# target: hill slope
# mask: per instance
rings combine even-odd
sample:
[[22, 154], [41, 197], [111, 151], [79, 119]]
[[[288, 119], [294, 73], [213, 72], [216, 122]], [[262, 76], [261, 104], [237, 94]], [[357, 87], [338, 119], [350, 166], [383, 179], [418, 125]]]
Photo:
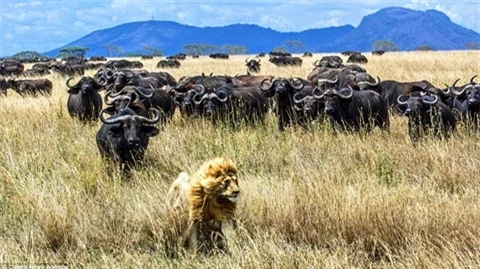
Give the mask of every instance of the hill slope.
[[[237, 24], [220, 27], [195, 27], [168, 21], [150, 21], [126, 23], [112, 28], [96, 31], [69, 44], [45, 53], [49, 56], [56, 56], [61, 48], [73, 46], [82, 46], [90, 48], [87, 55], [101, 55], [106, 56], [121, 55], [127, 53], [145, 53], [147, 48], [158, 48], [166, 55], [182, 52], [184, 44], [209, 44], [217, 46], [230, 45], [241, 45], [246, 47], [250, 53], [268, 52], [280, 46], [284, 46], [287, 50], [323, 52], [337, 52], [345, 50], [353, 50], [368, 51], [372, 50], [372, 43], [378, 40], [388, 40], [394, 42], [400, 50], [411, 50], [424, 45], [440, 50], [452, 50], [465, 49], [465, 43], [480, 40], [480, 34], [453, 23], [445, 14], [435, 10], [418, 11], [402, 8], [392, 7], [383, 9], [373, 14], [365, 16], [357, 28], [350, 25], [320, 29], [312, 29], [300, 32], [284, 33], [250, 24]], [[302, 45], [295, 47], [286, 45], [286, 41], [300, 40]]]

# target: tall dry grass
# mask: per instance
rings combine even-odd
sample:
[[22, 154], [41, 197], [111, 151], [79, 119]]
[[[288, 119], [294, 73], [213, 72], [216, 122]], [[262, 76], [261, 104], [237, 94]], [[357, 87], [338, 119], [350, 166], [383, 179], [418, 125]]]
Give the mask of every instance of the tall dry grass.
[[[390, 134], [377, 130], [367, 135], [333, 134], [329, 128], [317, 123], [310, 131], [292, 127], [283, 133], [277, 131], [274, 116], [270, 114], [265, 127], [247, 127], [234, 131], [199, 120], [185, 120], [177, 113], [172, 123], [164, 126], [160, 134], [152, 139], [146, 154], [146, 166], [133, 172], [132, 180], [123, 180], [118, 173], [109, 173], [112, 165], [101, 161], [94, 137], [101, 123], [84, 125], [69, 117], [66, 107], [66, 78], [51, 75], [54, 85], [53, 96], [46, 98], [22, 98], [12, 92], [0, 101], [0, 263], [60, 263], [75, 267], [95, 268], [168, 267], [215, 268], [346, 268], [359, 267], [392, 268], [475, 268], [480, 266], [480, 135], [460, 126], [450, 141], [426, 140], [416, 147], [412, 146], [407, 134], [405, 117], [393, 116]], [[181, 171], [194, 172], [203, 161], [214, 156], [228, 156], [236, 161], [240, 171], [241, 197], [238, 210], [239, 227], [230, 243], [230, 253], [203, 257], [192, 257], [175, 248], [173, 236], [181, 230], [183, 222], [168, 218], [164, 198], [170, 184]], [[479, 54], [474, 52], [417, 52], [413, 53], [392, 53], [370, 58], [364, 66], [373, 76], [404, 81], [427, 79], [440, 87], [462, 77], [461, 84], [479, 72]], [[175, 77], [205, 73], [236, 75], [245, 73], [244, 57], [237, 56], [229, 60], [187, 59], [179, 70], [167, 70]], [[278, 68], [263, 59], [261, 74], [306, 77], [319, 54], [305, 60], [302, 67]], [[144, 61], [146, 69], [153, 71], [158, 59]]]

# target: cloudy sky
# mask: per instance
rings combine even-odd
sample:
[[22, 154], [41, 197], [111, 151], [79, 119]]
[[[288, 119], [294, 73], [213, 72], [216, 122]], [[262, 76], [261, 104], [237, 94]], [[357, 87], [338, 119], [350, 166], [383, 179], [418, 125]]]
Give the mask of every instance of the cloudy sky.
[[0, 56], [11, 55], [19, 51], [30, 50], [45, 52], [76, 40], [96, 30], [108, 28], [127, 22], [151, 20], [169, 20], [195, 26], [220, 26], [238, 23], [250, 23], [284, 32], [350, 24], [356, 27], [364, 16], [375, 12], [382, 8], [396, 6], [419, 10], [436, 9], [445, 13], [453, 22], [480, 33], [480, 0], [453, 0], [446, 1], [406, 0], [402, 1], [386, 0], [369, 0], [361, 2], [350, 0], [262, 0], [258, 1], [248, 0], [183, 0], [176, 1], [168, 0], [63, 0], [0, 0]]

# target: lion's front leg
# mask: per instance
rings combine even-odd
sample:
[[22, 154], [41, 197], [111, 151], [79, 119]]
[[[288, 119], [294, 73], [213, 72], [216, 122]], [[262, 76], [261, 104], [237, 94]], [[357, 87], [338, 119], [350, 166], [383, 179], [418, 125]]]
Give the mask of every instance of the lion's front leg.
[[196, 220], [194, 220], [189, 222], [189, 226], [185, 232], [184, 241], [184, 247], [195, 254], [197, 254], [196, 253], [198, 249], [198, 241], [199, 227], [200, 221]]
[[232, 242], [233, 239], [234, 241], [234, 231], [237, 227], [237, 224], [235, 219], [226, 219], [228, 220], [223, 220], [221, 223], [221, 231], [222, 235], [224, 238], [224, 242], [227, 247], [228, 247], [228, 242]]

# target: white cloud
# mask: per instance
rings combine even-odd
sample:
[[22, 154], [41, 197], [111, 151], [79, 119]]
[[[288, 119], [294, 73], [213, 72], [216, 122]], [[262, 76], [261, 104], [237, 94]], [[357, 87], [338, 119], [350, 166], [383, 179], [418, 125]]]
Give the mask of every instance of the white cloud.
[[16, 26], [15, 29], [15, 33], [18, 34], [22, 34], [27, 33], [32, 29], [28, 26]]
[[1, 17], [2, 29], [10, 29], [9, 35], [3, 33], [1, 43], [3, 44], [13, 35], [16, 42], [12, 47], [3, 45], [0, 56], [14, 53], [27, 48], [42, 52], [73, 41], [96, 30], [113, 27], [122, 23], [143, 20], [170, 20], [185, 24], [197, 26], [220, 26], [238, 23], [251, 23], [285, 32], [350, 24], [357, 27], [363, 17], [385, 7], [400, 6], [418, 10], [437, 9], [448, 15], [454, 22], [480, 33], [480, 0], [459, 0], [455, 1], [425, 0], [368, 0], [359, 2], [351, 0], [302, 0], [298, 1], [286, 0], [263, 0], [259, 1], [221, 0], [97, 0], [54, 1], [46, 0], [1, 0]]
[[5, 36], [5, 40], [9, 41], [14, 40], [14, 35], [10, 33], [6, 33]]

